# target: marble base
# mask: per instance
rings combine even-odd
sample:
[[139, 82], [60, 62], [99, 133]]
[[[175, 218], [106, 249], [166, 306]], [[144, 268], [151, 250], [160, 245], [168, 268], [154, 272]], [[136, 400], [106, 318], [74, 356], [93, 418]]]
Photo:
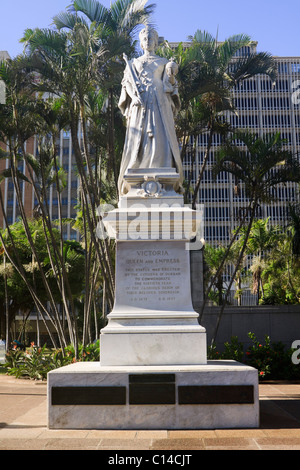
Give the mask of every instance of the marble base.
[[258, 373], [256, 369], [233, 361], [209, 361], [206, 365], [106, 367], [94, 362], [77, 363], [48, 373], [48, 428], [53, 429], [98, 429], [109, 430], [142, 429], [198, 429], [257, 428], [259, 423]]
[[190, 253], [185, 248], [185, 242], [176, 240], [169, 241], [125, 242], [117, 242], [116, 261], [116, 286], [115, 303], [112, 311], [108, 316], [108, 325], [101, 330], [100, 340], [101, 360], [101, 366], [138, 366], [161, 365], [199, 364], [206, 364], [207, 357], [206, 334], [205, 328], [199, 325], [198, 319], [199, 315], [194, 311], [191, 298], [190, 269]]
[[[150, 327], [145, 327], [146, 332], [137, 332], [131, 327], [131, 333], [127, 331], [126, 334], [106, 334], [101, 336], [101, 348], [104, 352], [101, 355], [101, 366], [117, 366], [121, 364], [124, 366], [137, 365], [157, 365], [204, 364], [207, 362], [206, 351], [206, 332], [204, 328], [195, 326], [185, 330], [180, 325], [176, 332], [175, 327], [166, 327], [165, 328], [153, 327], [153, 332]], [[139, 327], [135, 328], [139, 331]]]

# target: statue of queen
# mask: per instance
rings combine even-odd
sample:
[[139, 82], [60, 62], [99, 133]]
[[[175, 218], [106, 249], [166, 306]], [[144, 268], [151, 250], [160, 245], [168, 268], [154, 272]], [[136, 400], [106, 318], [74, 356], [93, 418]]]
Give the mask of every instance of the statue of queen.
[[119, 191], [121, 196], [127, 193], [124, 177], [128, 169], [157, 168], [176, 168], [179, 177], [177, 190], [180, 190], [183, 179], [183, 174], [179, 148], [174, 125], [174, 119], [180, 108], [180, 101], [178, 93], [178, 85], [175, 77], [179, 68], [176, 63], [155, 55], [155, 51], [158, 46], [158, 34], [153, 28], [144, 28], [140, 34], [140, 41], [144, 54], [138, 58], [128, 61], [125, 55], [126, 67], [122, 83], [122, 90], [119, 102], [119, 107], [127, 120], [127, 129], [119, 177]]

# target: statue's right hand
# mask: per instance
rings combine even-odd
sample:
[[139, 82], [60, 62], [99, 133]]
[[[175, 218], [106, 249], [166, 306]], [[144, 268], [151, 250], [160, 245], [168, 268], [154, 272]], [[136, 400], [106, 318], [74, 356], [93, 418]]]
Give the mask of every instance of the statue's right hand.
[[142, 104], [140, 100], [137, 96], [134, 96], [132, 99], [132, 105], [135, 106], [142, 106]]

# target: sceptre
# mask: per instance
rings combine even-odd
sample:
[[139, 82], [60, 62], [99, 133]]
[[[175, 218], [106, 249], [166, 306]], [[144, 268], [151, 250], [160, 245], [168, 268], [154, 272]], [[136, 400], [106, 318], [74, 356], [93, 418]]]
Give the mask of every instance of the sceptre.
[[137, 85], [138, 80], [137, 80], [129, 62], [128, 59], [127, 55], [124, 53], [123, 52], [123, 57], [126, 64], [130, 73], [131, 78], [133, 87], [136, 94], [136, 95], [140, 101], [143, 108], [144, 108], [144, 104]]

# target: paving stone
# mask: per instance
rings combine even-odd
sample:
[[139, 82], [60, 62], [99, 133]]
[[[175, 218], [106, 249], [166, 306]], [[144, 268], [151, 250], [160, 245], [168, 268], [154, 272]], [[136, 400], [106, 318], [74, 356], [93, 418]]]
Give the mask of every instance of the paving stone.
[[47, 391], [46, 384], [25, 380], [19, 380], [12, 377], [0, 375], [0, 450], [111, 450], [158, 450], [183, 451], [204, 450], [300, 450], [300, 384], [274, 383], [260, 385], [260, 415], [261, 423], [259, 429], [173, 430], [51, 430], [47, 429]]
[[204, 448], [203, 440], [201, 439], [190, 438], [180, 439], [174, 439], [170, 438], [168, 439], [158, 440], [154, 440], [151, 447], [151, 450], [179, 450], [177, 451], [186, 450], [203, 450]]
[[240, 437], [227, 437], [225, 438], [214, 438], [216, 439], [209, 438], [205, 438], [203, 439], [205, 448], [206, 447], [216, 446], [221, 447], [242, 447], [246, 448], [249, 446], [253, 446], [253, 441], [254, 440]]
[[216, 437], [216, 431], [214, 430], [178, 430], [174, 431], [169, 431], [168, 436], [169, 438], [174, 439], [184, 439], [189, 438], [189, 439], [193, 438], [200, 439], [206, 437], [212, 437], [212, 438]]
[[63, 450], [97, 450], [99, 445], [99, 440], [95, 439], [83, 439], [73, 438], [75, 439], [69, 438], [62, 438], [60, 439], [49, 439], [45, 447], [45, 450], [54, 450], [58, 449]]
[[110, 450], [114, 449], [131, 450], [148, 450], [150, 449], [152, 440], [150, 439], [136, 439], [132, 440], [126, 439], [102, 439], [98, 447], [99, 450]]

